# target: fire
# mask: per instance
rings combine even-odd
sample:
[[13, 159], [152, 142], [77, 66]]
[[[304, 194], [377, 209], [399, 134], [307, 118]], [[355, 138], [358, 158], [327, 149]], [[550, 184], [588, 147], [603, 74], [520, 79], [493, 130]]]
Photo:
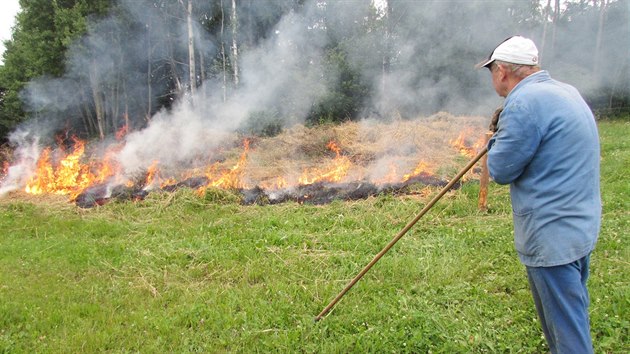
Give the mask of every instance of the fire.
[[55, 172], [55, 180], [56, 192], [60, 194], [68, 194], [77, 189], [82, 189], [86, 187], [92, 182], [89, 173], [88, 166], [80, 164], [80, 160], [84, 153], [85, 149], [85, 143], [77, 139], [74, 139], [75, 144], [74, 151], [60, 161], [59, 165]]
[[53, 193], [55, 192], [54, 183], [55, 178], [50, 156], [51, 152], [50, 148], [45, 148], [42, 152], [37, 163], [37, 166], [35, 174], [27, 183], [25, 190], [27, 193], [34, 194]]
[[[48, 148], [43, 150], [37, 163], [37, 170], [35, 176], [30, 179], [26, 187], [26, 192], [33, 194], [51, 193], [60, 194], [71, 194], [88, 186], [92, 183], [93, 179], [88, 166], [80, 163], [80, 160], [84, 154], [85, 148], [85, 143], [74, 137], [74, 150], [64, 158], [60, 160], [56, 167], [52, 164], [51, 150]], [[64, 150], [60, 149], [62, 154], [64, 154]]]
[[[154, 160], [151, 165], [147, 169], [146, 177], [144, 183], [143, 190], [152, 190], [156, 188], [161, 188], [168, 185], [176, 183], [178, 181], [174, 178], [163, 178], [160, 171], [159, 166], [159, 160]], [[133, 182], [128, 182], [127, 186], [133, 187]]]
[[298, 180], [301, 185], [307, 185], [319, 182], [340, 182], [347, 174], [352, 164], [348, 157], [341, 155], [341, 149], [334, 141], [330, 141], [326, 146], [329, 150], [334, 151], [336, 155], [328, 168], [316, 168], [305, 170], [299, 178]]
[[[378, 176], [366, 177], [362, 166], [356, 166], [337, 141], [328, 141], [326, 147], [333, 157], [316, 167], [304, 168], [300, 174], [294, 175], [289, 172], [285, 176], [263, 175], [260, 180], [248, 179], [247, 171], [250, 148], [250, 140], [244, 140], [242, 150], [236, 163], [227, 166], [224, 162], [215, 162], [185, 170], [172, 171], [170, 166], [164, 166], [157, 160], [153, 161], [146, 170], [145, 178], [141, 180], [128, 178], [117, 157], [126, 144], [123, 139], [110, 146], [99, 160], [86, 155], [86, 142], [73, 137], [72, 148], [64, 148], [61, 140], [58, 147], [49, 147], [42, 150], [36, 163], [35, 170], [23, 189], [29, 194], [58, 194], [69, 195], [71, 200], [75, 200], [90, 187], [105, 184], [146, 191], [161, 188], [171, 189], [180, 186], [186, 186], [197, 189], [198, 193], [203, 194], [207, 188], [238, 189], [249, 189], [256, 186], [266, 190], [280, 190], [317, 183], [335, 183], [369, 179], [369, 182], [376, 185], [415, 181], [413, 177], [433, 177], [438, 166], [429, 160], [420, 160], [411, 171], [404, 171], [409, 156], [391, 157], [388, 168], [384, 169]], [[465, 156], [473, 156], [484, 143], [483, 137], [476, 141], [470, 138], [474, 133], [474, 128], [467, 128], [448, 143]], [[119, 132], [121, 140], [127, 132], [127, 127], [123, 127]]]
[[53, 157], [53, 152], [51, 148], [45, 148], [41, 153], [37, 162], [35, 172], [26, 184], [25, 191], [30, 194], [42, 194], [46, 193], [67, 195], [71, 195], [73, 198], [86, 188], [96, 183], [102, 182], [107, 178], [117, 174], [120, 170], [119, 166], [114, 162], [110, 154], [106, 154], [103, 162], [83, 163], [80, 161], [84, 158], [85, 150], [85, 142], [77, 138], [72, 138], [74, 145], [73, 150], [67, 154], [64, 148], [60, 146], [56, 155], [61, 155], [62, 157], [56, 164]]
[[103, 159], [102, 163], [94, 162], [90, 164], [90, 170], [96, 171], [94, 174], [94, 182], [99, 183], [104, 182], [108, 177], [119, 175], [122, 169], [119, 164], [115, 159], [114, 154], [119, 151], [122, 147], [122, 146], [116, 146], [108, 150], [105, 155]]
[[461, 154], [467, 157], [471, 158], [475, 157], [478, 151], [484, 146], [485, 142], [484, 137], [481, 137], [472, 143], [471, 144], [469, 138], [473, 133], [473, 128], [467, 128], [459, 134], [457, 138], [449, 140], [449, 144], [460, 151]]
[[285, 189], [289, 187], [289, 182], [283, 177], [277, 177], [271, 182], [264, 182], [259, 185], [264, 189], [276, 190]]
[[216, 176], [216, 165], [211, 165], [209, 169], [205, 172], [209, 180], [208, 186], [213, 187], [229, 189], [236, 188], [244, 188], [245, 186], [242, 181], [244, 172], [244, 168], [246, 165], [247, 159], [247, 155], [249, 151], [250, 141], [246, 139], [243, 141], [244, 149], [237, 164], [228, 170], [223, 172]]
[[420, 161], [412, 173], [406, 174], [403, 177], [403, 182], [405, 182], [412, 178], [412, 177], [417, 176], [421, 174], [433, 174], [433, 167], [428, 163], [424, 161]]
[[148, 167], [147, 172], [147, 176], [145, 181], [145, 185], [144, 189], [152, 189], [159, 185], [161, 180], [160, 173], [158, 166], [160, 162], [156, 160]]

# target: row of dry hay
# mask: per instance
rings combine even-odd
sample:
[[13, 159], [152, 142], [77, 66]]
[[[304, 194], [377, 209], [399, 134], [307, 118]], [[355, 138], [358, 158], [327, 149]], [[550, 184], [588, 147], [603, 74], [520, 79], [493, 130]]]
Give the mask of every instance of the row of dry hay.
[[295, 126], [272, 138], [258, 139], [253, 141], [245, 169], [244, 176], [254, 181], [267, 181], [282, 176], [292, 177], [309, 170], [321, 169], [331, 165], [337, 154], [326, 147], [330, 141], [334, 141], [340, 149], [340, 154], [352, 163], [343, 182], [367, 179], [371, 181], [379, 181], [395, 172], [399, 178], [412, 171], [420, 162], [424, 162], [431, 173], [443, 177], [462, 166], [462, 161], [467, 159], [453, 142], [460, 139], [467, 147], [479, 143], [485, 134], [488, 121], [484, 117], [456, 116], [445, 113], [439, 113], [429, 117], [423, 117], [413, 120], [396, 120], [388, 123], [368, 120], [349, 122], [339, 125], [325, 125], [313, 127]]
[[[239, 186], [250, 188], [257, 186], [265, 188], [283, 188], [305, 183], [299, 179], [306, 174], [313, 182], [318, 174], [327, 174], [325, 181], [343, 182], [366, 181], [378, 184], [403, 182], [406, 174], [423, 172], [441, 179], [449, 179], [470, 158], [463, 155], [460, 146], [455, 146], [454, 141], [470, 147], [482, 140], [486, 130], [487, 119], [481, 117], [455, 116], [445, 113], [439, 113], [429, 117], [422, 117], [412, 120], [395, 120], [388, 122], [365, 120], [335, 125], [323, 125], [312, 127], [296, 125], [271, 138], [249, 137], [250, 149], [244, 150], [242, 138], [234, 134], [223, 142], [222, 147], [210, 155], [211, 161], [197, 165], [193, 170], [172, 172], [185, 172], [175, 179], [181, 181], [187, 176], [202, 175], [209, 165], [216, 174], [234, 180], [221, 187]], [[170, 176], [169, 171], [161, 170], [162, 176]], [[338, 179], [329, 179], [333, 172]], [[287, 184], [280, 186], [279, 179]], [[330, 142], [335, 142], [335, 147], [331, 148]]]

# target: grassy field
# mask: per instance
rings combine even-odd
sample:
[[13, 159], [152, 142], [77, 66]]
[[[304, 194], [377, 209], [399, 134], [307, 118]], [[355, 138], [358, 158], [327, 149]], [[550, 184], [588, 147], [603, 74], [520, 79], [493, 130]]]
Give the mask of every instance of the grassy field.
[[[240, 206], [228, 191], [209, 190], [203, 198], [185, 189], [171, 194], [155, 192], [142, 202], [113, 203], [85, 211], [61, 198], [12, 195], [0, 201], [0, 353], [66, 352], [149, 352], [404, 352], [425, 353], [502, 352], [543, 353], [546, 349], [528, 288], [525, 272], [513, 249], [508, 188], [491, 184], [488, 213], [477, 211], [478, 185], [469, 182], [461, 189], [447, 194], [336, 306], [324, 320], [314, 323], [314, 317], [428, 201], [430, 196], [382, 196], [356, 202], [337, 202], [322, 206], [288, 204], [265, 206]], [[601, 122], [602, 156], [603, 225], [598, 246], [592, 257], [592, 271], [590, 280], [592, 333], [597, 353], [629, 353], [630, 287], [629, 203], [630, 127], [629, 121]]]

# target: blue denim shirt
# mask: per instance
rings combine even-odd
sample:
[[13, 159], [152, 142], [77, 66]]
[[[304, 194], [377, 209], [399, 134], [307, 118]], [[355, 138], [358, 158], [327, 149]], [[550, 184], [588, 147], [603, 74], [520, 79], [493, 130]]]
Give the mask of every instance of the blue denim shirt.
[[569, 85], [553, 80], [546, 71], [539, 71], [521, 81], [507, 96], [500, 116], [498, 130], [489, 142], [488, 165], [491, 176], [498, 184], [510, 184], [510, 190], [513, 213], [515, 246], [522, 263], [528, 266], [554, 266], [570, 263], [590, 253], [594, 248], [598, 235], [601, 221], [600, 175], [599, 169], [600, 155], [598, 132], [592, 112], [576, 89]]

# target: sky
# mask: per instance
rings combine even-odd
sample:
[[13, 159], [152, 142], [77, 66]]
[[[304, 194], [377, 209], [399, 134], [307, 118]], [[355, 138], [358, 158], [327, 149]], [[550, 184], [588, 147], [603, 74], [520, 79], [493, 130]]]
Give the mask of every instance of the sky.
[[11, 29], [14, 24], [15, 15], [16, 15], [19, 9], [19, 0], [2, 0], [0, 3], [0, 43], [0, 63], [2, 63], [2, 58], [1, 56], [4, 51], [4, 46], [3, 42], [11, 38]]

